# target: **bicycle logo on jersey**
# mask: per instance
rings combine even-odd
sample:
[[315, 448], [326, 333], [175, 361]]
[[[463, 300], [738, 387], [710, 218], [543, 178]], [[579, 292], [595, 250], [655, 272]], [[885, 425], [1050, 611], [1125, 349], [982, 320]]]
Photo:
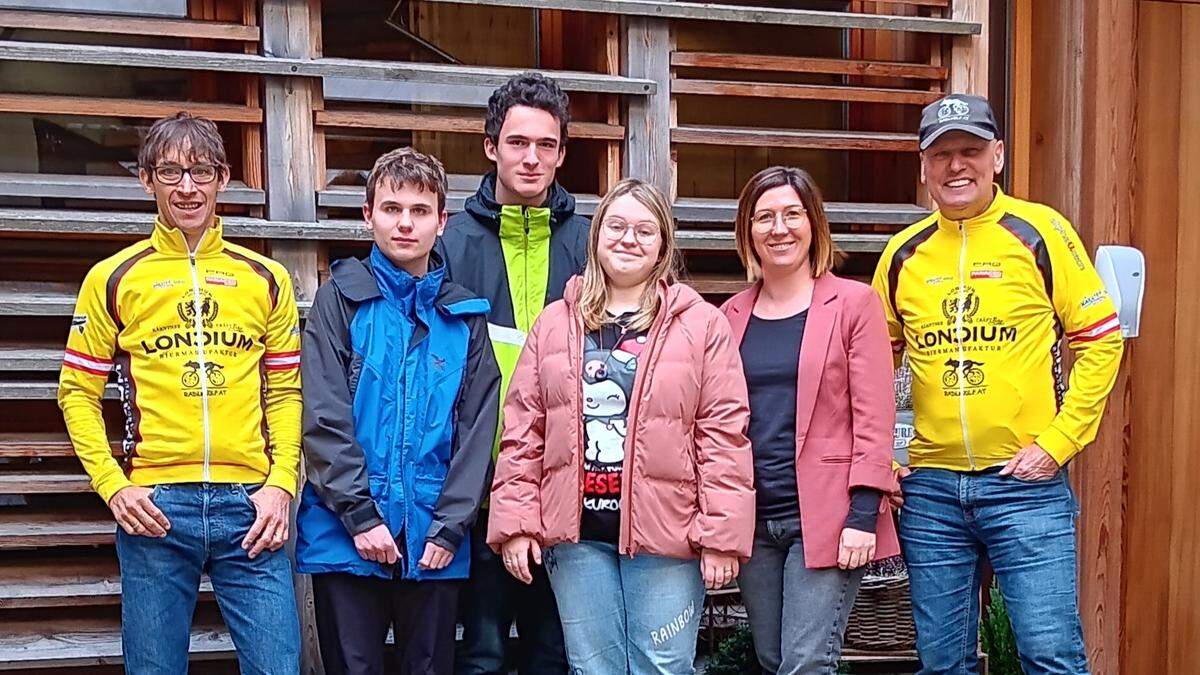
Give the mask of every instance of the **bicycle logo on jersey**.
[[[195, 361], [189, 361], [184, 364], [184, 371], [181, 378], [181, 382], [184, 387], [190, 389], [200, 386], [200, 375], [201, 365]], [[226, 381], [220, 364], [211, 361], [205, 363], [203, 368], [208, 386], [221, 387]]]
[[969, 386], [977, 387], [983, 384], [985, 377], [983, 370], [979, 367], [984, 363], [967, 359], [960, 361], [953, 359], [948, 359], [945, 363], [947, 368], [942, 377], [942, 382], [945, 388], [952, 388], [957, 386], [963, 378]]

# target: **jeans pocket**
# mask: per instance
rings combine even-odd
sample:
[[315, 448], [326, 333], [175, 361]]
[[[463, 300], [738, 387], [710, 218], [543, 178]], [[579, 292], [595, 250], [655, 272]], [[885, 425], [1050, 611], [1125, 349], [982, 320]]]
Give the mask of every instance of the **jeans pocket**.
[[234, 483], [234, 492], [244, 501], [247, 506], [254, 508], [254, 505], [250, 497], [262, 487], [262, 484], [248, 484]]

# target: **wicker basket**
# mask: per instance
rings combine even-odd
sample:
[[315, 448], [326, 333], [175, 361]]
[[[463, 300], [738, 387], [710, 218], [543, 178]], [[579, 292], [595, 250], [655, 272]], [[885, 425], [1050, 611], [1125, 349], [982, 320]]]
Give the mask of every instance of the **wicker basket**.
[[915, 628], [913, 620], [908, 574], [902, 559], [897, 557], [870, 564], [863, 579], [848, 622], [844, 643], [845, 647], [870, 651], [908, 650], [915, 647]]

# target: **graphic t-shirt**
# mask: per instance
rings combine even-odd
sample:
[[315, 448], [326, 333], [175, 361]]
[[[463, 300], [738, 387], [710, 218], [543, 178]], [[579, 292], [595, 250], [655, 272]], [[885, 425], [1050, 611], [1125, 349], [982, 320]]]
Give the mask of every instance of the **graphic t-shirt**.
[[628, 424], [627, 418], [636, 373], [646, 342], [646, 333], [624, 328], [633, 313], [627, 313], [613, 319], [599, 330], [591, 332], [585, 338], [583, 361], [583, 410], [585, 438], [584, 469], [584, 492], [580, 539], [617, 543], [619, 538], [622, 473]]

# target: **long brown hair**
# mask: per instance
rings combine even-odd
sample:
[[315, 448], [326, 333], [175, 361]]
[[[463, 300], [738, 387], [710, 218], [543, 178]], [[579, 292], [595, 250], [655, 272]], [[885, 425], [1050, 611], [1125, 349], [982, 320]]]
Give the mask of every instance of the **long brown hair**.
[[825, 211], [821, 192], [809, 173], [801, 169], [793, 167], [774, 166], [761, 171], [751, 178], [740, 194], [735, 220], [735, 240], [737, 252], [751, 280], [757, 280], [762, 277], [761, 262], [754, 248], [752, 236], [752, 220], [755, 208], [762, 195], [769, 190], [786, 185], [793, 188], [807, 212], [812, 232], [812, 240], [808, 254], [812, 274], [815, 279], [832, 270], [842, 257], [842, 253], [835, 246]]
[[627, 327], [633, 330], [645, 330], [650, 327], [659, 309], [657, 286], [661, 279], [673, 284], [678, 278], [679, 255], [674, 236], [674, 221], [668, 201], [662, 193], [652, 185], [639, 179], [629, 178], [616, 183], [600, 202], [596, 209], [589, 235], [586, 267], [583, 274], [583, 283], [579, 304], [585, 326], [589, 330], [598, 330], [608, 319], [606, 310], [609, 297], [609, 281], [597, 257], [605, 217], [613, 202], [626, 195], [631, 196], [650, 211], [659, 226], [661, 245], [659, 257], [647, 280], [639, 301], [639, 307]]

